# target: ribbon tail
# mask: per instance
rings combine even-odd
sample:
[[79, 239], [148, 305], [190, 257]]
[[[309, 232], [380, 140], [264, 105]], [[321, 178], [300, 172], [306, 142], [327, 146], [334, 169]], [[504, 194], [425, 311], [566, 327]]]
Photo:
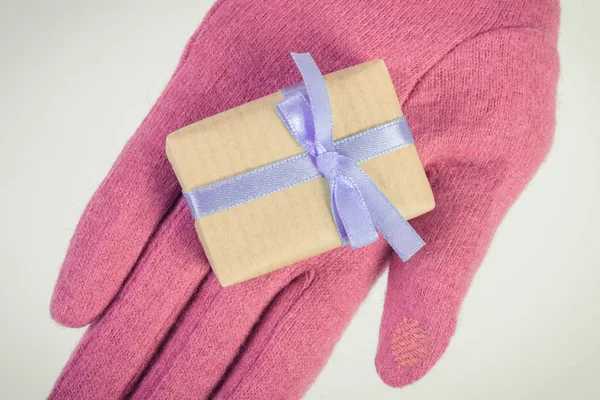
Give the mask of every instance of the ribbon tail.
[[404, 217], [395, 208], [369, 177], [357, 164], [346, 166], [346, 173], [360, 189], [364, 201], [368, 208], [374, 225], [377, 229], [403, 261], [406, 261], [416, 253], [425, 243]]
[[[398, 211], [394, 209], [394, 213], [390, 212], [385, 214], [385, 216], [376, 223], [376, 227], [389, 244], [403, 261], [407, 261], [426, 244], [419, 235], [402, 215]], [[382, 197], [387, 201], [386, 197]]]
[[337, 206], [336, 203], [336, 182], [334, 181], [329, 182], [330, 190], [331, 208], [332, 214], [337, 231], [339, 236], [341, 240], [342, 246], [345, 246], [349, 244], [349, 239]]
[[338, 224], [338, 231], [354, 249], [359, 248], [377, 241], [379, 237], [368, 208], [360, 191], [350, 179], [340, 174], [332, 185], [332, 204], [334, 211], [334, 218], [339, 217], [341, 224]]

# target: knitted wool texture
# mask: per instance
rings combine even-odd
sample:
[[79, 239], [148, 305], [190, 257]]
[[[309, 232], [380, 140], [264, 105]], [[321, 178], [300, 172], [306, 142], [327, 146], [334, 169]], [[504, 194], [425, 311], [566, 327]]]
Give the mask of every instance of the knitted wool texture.
[[[91, 325], [57, 381], [50, 397], [54, 399], [110, 399], [128, 396], [137, 399], [196, 399], [201, 398], [268, 399], [301, 397], [316, 378], [346, 326], [391, 257], [389, 280], [376, 359], [377, 372], [388, 385], [404, 386], [422, 377], [440, 358], [453, 335], [461, 302], [503, 216], [534, 174], [550, 148], [554, 127], [558, 61], [556, 48], [559, 11], [557, 0], [436, 1], [396, 0], [362, 1], [218, 0], [190, 40], [173, 77], [89, 203], [76, 230], [58, 280], [50, 309], [54, 320], [68, 326]], [[361, 249], [337, 249], [248, 282], [223, 290], [211, 273], [164, 151], [165, 136], [174, 130], [295, 83], [300, 79], [288, 53], [310, 51], [324, 73], [381, 57], [388, 66], [436, 197], [437, 209], [411, 222], [428, 244], [407, 263], [400, 262], [383, 240]]]

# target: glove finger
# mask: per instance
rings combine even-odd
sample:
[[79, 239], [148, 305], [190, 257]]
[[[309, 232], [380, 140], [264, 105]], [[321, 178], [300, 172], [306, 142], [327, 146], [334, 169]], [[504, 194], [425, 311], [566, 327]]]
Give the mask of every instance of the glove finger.
[[[345, 326], [381, 271], [380, 265], [389, 255], [389, 248], [385, 242], [381, 241], [361, 250], [338, 249], [249, 282], [218, 291], [211, 302], [203, 288], [176, 328], [171, 338], [133, 395], [133, 399], [168, 399], [205, 398], [215, 395], [222, 398], [297, 398], [305, 391], [321, 369]], [[239, 397], [237, 388], [247, 384], [246, 380], [255, 378], [264, 390], [257, 392], [257, 396]], [[210, 302], [209, 311], [204, 305]]]
[[209, 271], [209, 264], [204, 256], [193, 226], [189, 212], [183, 201], [180, 201], [173, 212], [157, 232], [155, 239], [148, 246], [130, 277], [103, 316], [90, 327], [79, 344], [59, 377], [51, 394], [50, 399], [107, 399], [120, 398], [125, 394], [147, 364], [178, 316]]
[[426, 76], [407, 102], [406, 107], [419, 147], [423, 149], [437, 204], [435, 211], [414, 220], [413, 225], [427, 243], [423, 250], [404, 265], [394, 256], [391, 263], [376, 363], [379, 374], [390, 386], [403, 386], [420, 378], [434, 365], [444, 352], [454, 332], [460, 306], [471, 282], [503, 217], [533, 176], [549, 149], [554, 128], [555, 94], [558, 69], [555, 38], [546, 32], [533, 29], [508, 29], [489, 32], [461, 45]]
[[178, 323], [158, 357], [131, 398], [149, 399], [154, 398], [162, 399], [207, 398], [219, 382], [262, 313], [279, 292], [286, 292], [292, 297], [302, 292], [312, 279], [312, 274], [308, 273], [295, 276], [289, 270], [267, 279], [261, 278], [222, 289], [215, 276], [211, 274]]
[[[336, 344], [358, 308], [383, 270], [391, 252], [386, 243], [381, 240], [371, 246], [346, 253], [344, 259], [318, 268], [313, 282], [294, 303], [285, 305], [273, 303], [273, 316], [267, 314], [249, 340], [238, 360], [232, 367], [221, 388], [216, 394], [215, 399], [288, 399], [301, 398], [312, 384], [326, 363]], [[286, 312], [275, 313], [277, 307], [285, 308]]]
[[[165, 155], [165, 138], [170, 133], [232, 105], [225, 102], [206, 102], [204, 95], [216, 81], [204, 78], [198, 60], [190, 60], [190, 54], [195, 44], [200, 28], [190, 40], [174, 75], [156, 103], [126, 146], [86, 207], [72, 239], [55, 287], [51, 305], [51, 316], [64, 326], [80, 327], [89, 324], [105, 309], [118, 291], [161, 221], [174, 205], [180, 193], [180, 187]], [[221, 104], [223, 109], [215, 109], [215, 104]]]
[[[434, 191], [436, 198], [436, 209], [430, 213], [414, 220], [413, 225], [427, 242], [426, 246], [409, 261], [404, 263], [394, 255], [390, 264], [384, 311], [381, 323], [379, 345], [376, 361], [377, 371], [384, 381], [391, 386], [404, 386], [422, 377], [440, 358], [455, 330], [456, 320], [462, 299], [491, 239], [498, 216], [491, 212], [498, 181], [490, 180], [490, 168], [459, 163], [455, 165], [443, 165], [444, 173], [439, 175]], [[474, 225], [465, 230], [464, 221], [471, 221]]]

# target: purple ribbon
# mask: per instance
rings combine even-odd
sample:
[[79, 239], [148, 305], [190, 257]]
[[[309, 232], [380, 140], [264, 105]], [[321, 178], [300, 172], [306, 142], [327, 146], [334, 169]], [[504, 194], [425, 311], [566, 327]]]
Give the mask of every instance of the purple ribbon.
[[404, 117], [347, 137], [337, 141], [333, 140], [332, 120], [329, 99], [324, 79], [310, 54], [291, 54], [302, 75], [304, 83], [283, 89], [284, 99], [276, 105], [276, 111], [290, 132], [306, 152], [241, 174], [236, 176], [183, 193], [185, 199], [195, 219], [234, 207], [265, 196], [323, 176], [328, 180], [330, 186], [332, 214], [343, 245], [349, 244], [355, 249], [378, 240], [378, 230], [402, 260], [406, 261], [425, 244], [410, 225], [394, 207], [358, 164], [414, 143], [412, 135]]
[[276, 105], [276, 110], [290, 132], [311, 157], [317, 169], [328, 181], [330, 186], [332, 213], [343, 245], [349, 244], [354, 248], [359, 248], [378, 240], [378, 230], [404, 262], [418, 251], [424, 244], [420, 237], [355, 161], [339, 152], [333, 138], [333, 128], [330, 104], [326, 86], [323, 76], [309, 53], [291, 53], [303, 79], [304, 87], [297, 86], [283, 91], [285, 98]]

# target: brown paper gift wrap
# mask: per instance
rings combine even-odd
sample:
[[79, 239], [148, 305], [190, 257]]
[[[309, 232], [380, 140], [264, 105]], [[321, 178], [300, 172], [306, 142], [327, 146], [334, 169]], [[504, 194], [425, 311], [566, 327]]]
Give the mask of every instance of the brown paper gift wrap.
[[[227, 286], [259, 276], [340, 246], [341, 242], [332, 216], [329, 186], [325, 178], [319, 178], [229, 209], [196, 219], [195, 226], [213, 271], [222, 285]], [[277, 115], [275, 106], [284, 96], [278, 92], [195, 123], [168, 135], [166, 147], [168, 158], [184, 191], [192, 190], [304, 152]], [[402, 117], [401, 109], [390, 77], [383, 61], [375, 60], [326, 75], [325, 79], [331, 104], [334, 140], [339, 139]], [[410, 145], [362, 163], [361, 167], [407, 220], [430, 211], [434, 206], [434, 198], [414, 145]]]

